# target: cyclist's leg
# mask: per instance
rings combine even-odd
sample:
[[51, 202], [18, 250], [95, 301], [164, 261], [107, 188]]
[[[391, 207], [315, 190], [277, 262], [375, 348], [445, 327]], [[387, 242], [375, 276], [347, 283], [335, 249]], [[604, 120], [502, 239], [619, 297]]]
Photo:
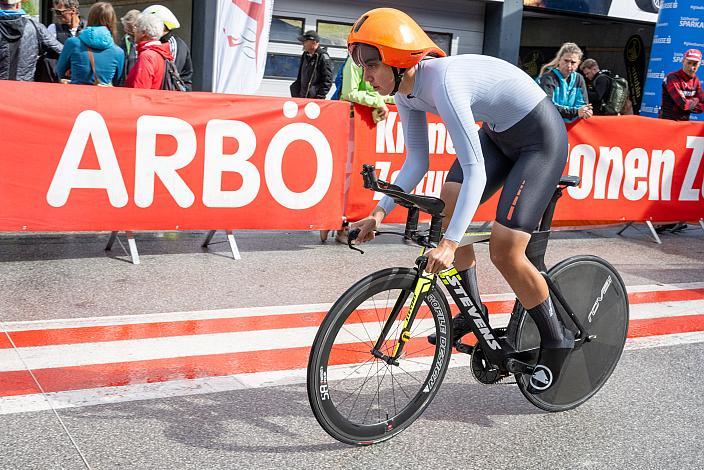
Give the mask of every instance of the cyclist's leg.
[[[490, 139], [484, 129], [480, 129], [479, 136], [483, 152], [487, 181], [481, 202], [485, 202], [502, 186], [514, 163], [503, 154]], [[465, 288], [472, 298], [481, 303], [476, 272], [476, 259], [474, 250], [472, 245], [465, 245], [456, 251], [454, 265], [457, 269], [461, 277]], [[449, 172], [441, 192], [441, 198], [445, 203], [445, 211], [446, 216], [443, 220], [443, 230], [447, 228], [455, 207], [463, 179], [463, 173], [458, 161], [456, 160]], [[459, 339], [470, 331], [470, 320], [460, 313], [453, 320], [453, 329], [455, 341]], [[431, 334], [429, 341], [434, 344], [434, 338]]]
[[555, 383], [562, 364], [574, 343], [574, 338], [570, 331], [565, 329], [556, 314], [550, 298], [546, 282], [525, 254], [525, 249], [547, 206], [563, 171], [567, 156], [567, 138], [564, 125], [554, 107], [543, 101], [523, 120], [507, 131], [490, 136], [516, 160], [504, 185], [497, 210], [497, 215], [490, 242], [490, 254], [492, 261], [512, 288], [520, 301], [535, 321], [541, 336], [541, 354], [539, 364], [549, 368]]
[[[481, 199], [482, 204], [496, 193], [503, 185], [514, 163], [501, 152], [487, 135], [483, 127], [479, 132], [479, 137], [484, 157], [484, 162], [487, 179], [484, 192]], [[443, 220], [443, 231], [447, 228], [455, 208], [463, 179], [463, 172], [457, 159], [451, 167], [441, 192], [441, 198], [445, 203], [445, 211], [446, 216]], [[475, 298], [479, 300], [476, 278], [476, 256], [472, 245], [461, 246], [456, 252], [454, 265], [460, 273], [467, 270], [469, 275], [465, 276], [471, 285], [467, 286]]]

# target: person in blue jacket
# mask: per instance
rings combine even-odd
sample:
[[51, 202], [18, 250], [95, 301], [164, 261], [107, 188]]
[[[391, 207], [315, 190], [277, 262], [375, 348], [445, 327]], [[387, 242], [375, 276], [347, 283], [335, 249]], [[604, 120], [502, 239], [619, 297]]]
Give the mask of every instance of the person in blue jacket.
[[540, 86], [551, 99], [566, 122], [572, 122], [579, 118], [588, 119], [593, 115], [592, 105], [588, 103], [588, 95], [585, 79], [577, 70], [583, 56], [583, 52], [575, 43], [563, 43], [554, 59], [542, 67], [539, 79]]
[[[87, 27], [76, 37], [67, 39], [57, 65], [57, 75], [62, 78], [70, 69], [70, 83], [108, 86], [117, 85], [122, 77], [125, 60], [124, 51], [114, 43], [114, 39], [117, 27], [117, 17], [111, 4], [106, 2], [97, 2], [91, 8], [88, 16]], [[91, 63], [91, 53], [94, 58]]]

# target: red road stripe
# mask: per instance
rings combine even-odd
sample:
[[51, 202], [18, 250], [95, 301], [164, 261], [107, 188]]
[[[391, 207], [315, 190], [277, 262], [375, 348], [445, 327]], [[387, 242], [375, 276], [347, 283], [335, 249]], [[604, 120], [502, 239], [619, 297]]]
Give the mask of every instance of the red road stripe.
[[[43, 369], [33, 371], [45, 391], [50, 392], [118, 386], [220, 376], [243, 373], [261, 372], [302, 368], [306, 368], [309, 352], [308, 346], [267, 351], [259, 351], [118, 363]], [[704, 315], [634, 320], [629, 325], [629, 337], [633, 338], [687, 332], [704, 331]], [[14, 396], [38, 393], [27, 371], [0, 372], [0, 396]], [[347, 345], [342, 345], [333, 360], [335, 364], [353, 363], [369, 356], [364, 351], [364, 343], [352, 343]], [[422, 355], [426, 344], [424, 338], [414, 338], [407, 345]]]
[[[259, 351], [139, 361], [96, 365], [41, 369], [34, 370], [33, 373], [46, 392], [53, 392], [171, 381], [176, 380], [204, 378], [237, 374], [303, 368], [307, 366], [310, 347], [300, 347], [266, 351]], [[0, 373], [0, 396], [13, 396], [39, 393], [27, 371]], [[334, 365], [360, 363], [370, 358], [369, 345], [365, 343], [341, 344], [333, 350], [330, 363]], [[406, 344], [409, 355], [415, 357], [426, 356], [430, 346], [424, 338], [414, 338]]]
[[[105, 326], [20, 331], [9, 333], [17, 347], [28, 347], [113, 341], [234, 332], [319, 326], [327, 312], [312, 312], [308, 313], [235, 318], [196, 320]], [[704, 289], [646, 292], [629, 294], [630, 304], [652, 303], [670, 301], [704, 300]], [[507, 313], [512, 311], [514, 301], [489, 301], [487, 305], [490, 313]], [[365, 321], [375, 321], [376, 316], [373, 310], [366, 310], [361, 314]], [[10, 349], [11, 344], [5, 335], [0, 335], [0, 349]], [[454, 314], [458, 312], [458, 307], [452, 303], [450, 311]]]

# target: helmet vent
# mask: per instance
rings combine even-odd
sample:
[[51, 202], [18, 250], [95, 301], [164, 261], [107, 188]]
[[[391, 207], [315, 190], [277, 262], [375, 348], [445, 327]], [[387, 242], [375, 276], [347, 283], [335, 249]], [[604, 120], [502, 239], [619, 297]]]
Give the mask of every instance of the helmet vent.
[[363, 24], [369, 17], [369, 15], [365, 15], [359, 20], [355, 26], [354, 31], [355, 33], [359, 31], [359, 30]]

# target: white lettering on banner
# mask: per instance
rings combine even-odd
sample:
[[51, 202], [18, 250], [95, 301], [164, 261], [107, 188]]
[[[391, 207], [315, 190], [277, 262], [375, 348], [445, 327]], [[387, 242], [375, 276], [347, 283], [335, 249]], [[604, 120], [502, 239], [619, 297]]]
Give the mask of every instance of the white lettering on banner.
[[[178, 174], [177, 170], [185, 167], [195, 158], [197, 147], [197, 140], [193, 127], [185, 121], [174, 117], [158, 116], [141, 116], [137, 121], [137, 138], [135, 172], [135, 203], [138, 207], [145, 208], [151, 206], [154, 195], [155, 177], [159, 178], [181, 208], [190, 207], [195, 200], [195, 196], [188, 186]], [[175, 138], [177, 142], [175, 154], [168, 156], [162, 156], [156, 155], [157, 135], [169, 135]]]
[[[623, 157], [621, 149], [617, 147], [600, 147], [600, 155], [598, 163], [596, 167], [594, 193], [594, 199], [611, 199], [618, 200], [623, 177]], [[612, 169], [608, 185], [608, 194], [604, 195], [610, 168]]]
[[699, 199], [700, 192], [704, 199], [704, 179], [703, 177], [701, 188], [698, 189], [694, 188], [695, 178], [701, 164], [702, 158], [704, 154], [704, 137], [687, 136], [687, 149], [693, 149], [692, 155], [690, 160], [681, 190], [679, 200], [684, 201], [695, 201]]
[[[650, 162], [649, 180], [651, 184], [649, 196], [648, 200], [671, 200], [672, 181], [675, 163], [675, 154], [671, 149], [664, 150], [653, 150]], [[660, 194], [660, 188], [662, 188], [662, 194]]]
[[[332, 183], [333, 171], [332, 147], [321, 130], [310, 124], [301, 122], [288, 124], [278, 131], [271, 140], [265, 153], [264, 176], [268, 189], [275, 200], [288, 209], [307, 209], [319, 203], [326, 195]], [[72, 188], [106, 189], [112, 207], [125, 207], [129, 198], [106, 123], [101, 115], [94, 111], [84, 111], [77, 117], [46, 195], [48, 203], [55, 208], [66, 204]], [[155, 179], [159, 178], [180, 207], [187, 208], [194, 203], [196, 197], [177, 171], [187, 166], [194, 160], [197, 150], [196, 132], [189, 123], [178, 118], [161, 116], [141, 116], [137, 121], [135, 165], [135, 204], [144, 209], [153, 204]], [[203, 202], [206, 207], [231, 208], [243, 207], [252, 202], [259, 193], [262, 178], [256, 165], [248, 161], [256, 150], [257, 140], [254, 130], [244, 121], [215, 120], [207, 121], [205, 129], [205, 142], [203, 174]], [[304, 192], [293, 192], [285, 185], [282, 165], [285, 152], [292, 142], [303, 141], [311, 145], [317, 164], [314, 183]], [[100, 168], [96, 170], [78, 169], [90, 137], [93, 141]], [[176, 150], [172, 156], [155, 155], [158, 135], [167, 135], [176, 139]], [[242, 175], [242, 185], [238, 190], [222, 191], [222, 175], [225, 171]], [[298, 105], [291, 100], [283, 104], [284, 117], [292, 119], [298, 114]], [[307, 118], [313, 120], [320, 116], [320, 107], [315, 103], [308, 103], [303, 110]], [[235, 139], [239, 146], [234, 154], [223, 154], [223, 142], [225, 138]]]
[[[400, 154], [405, 152], [405, 142], [402, 123], [399, 121], [397, 125], [398, 112], [388, 112], [387, 118], [376, 124], [376, 153], [393, 153]], [[428, 132], [429, 150], [430, 154], [449, 154], [453, 155], [456, 153], [453, 143], [444, 123], [440, 122], [436, 123], [428, 123]]]
[[[429, 170], [420, 182], [410, 193], [436, 197], [440, 197], [440, 193], [449, 171], [441, 171]], [[387, 161], [377, 161], [374, 166], [379, 172], [378, 178], [381, 180], [394, 183], [400, 170], [397, 170], [390, 174], [391, 162]], [[375, 192], [372, 200], [379, 200], [383, 197], [382, 193]]]
[[[646, 194], [648, 190], [648, 183], [647, 179], [648, 171], [648, 154], [644, 149], [636, 148], [627, 153], [624, 164], [626, 177], [623, 186], [624, 197], [631, 201], [636, 201], [642, 199]], [[621, 153], [619, 148], [619, 154]]]
[[[307, 209], [319, 203], [326, 194], [332, 181], [333, 171], [333, 161], [332, 150], [326, 137], [318, 128], [306, 123], [294, 123], [286, 126], [277, 132], [273, 138], [267, 150], [265, 160], [265, 172], [267, 185], [271, 194], [281, 205], [290, 209]], [[309, 189], [300, 193], [293, 192], [285, 184], [282, 172], [282, 163], [285, 151], [290, 144], [299, 140], [304, 140], [312, 146], [317, 160], [317, 170], [315, 180]]]
[[[648, 200], [670, 200], [675, 162], [675, 153], [671, 150], [653, 149], [650, 156], [644, 148], [636, 148], [629, 150], [625, 157], [621, 148], [600, 146], [598, 156], [595, 149], [587, 144], [578, 144], [569, 152], [568, 173], [581, 176], [581, 185], [568, 188], [569, 195], [573, 198], [579, 200], [588, 198], [593, 192], [593, 199], [619, 199], [622, 189], [624, 198], [633, 201], [641, 200], [648, 194]], [[699, 165], [698, 161], [689, 165], [696, 165], [695, 172]]]
[[[95, 111], [87, 110], [80, 113], [77, 117], [46, 195], [47, 203], [55, 208], [65, 206], [72, 188], [105, 189], [111, 204], [115, 207], [124, 207], [128, 202], [128, 195], [106, 124], [101, 115]], [[99, 165], [99, 169], [79, 169], [80, 164], [90, 137], [93, 142]]]
[[[203, 204], [208, 207], [223, 207], [234, 208], [246, 206], [255, 199], [259, 191], [261, 182], [260, 175], [256, 166], [248, 161], [253, 155], [256, 148], [256, 135], [250, 126], [240, 121], [212, 120], [207, 123], [206, 130], [204, 164], [203, 195]], [[242, 178], [242, 185], [238, 190], [222, 191], [222, 172], [232, 172], [240, 174]], [[232, 138], [238, 141], [238, 150], [233, 154], [223, 154], [223, 142], [225, 138]]]

